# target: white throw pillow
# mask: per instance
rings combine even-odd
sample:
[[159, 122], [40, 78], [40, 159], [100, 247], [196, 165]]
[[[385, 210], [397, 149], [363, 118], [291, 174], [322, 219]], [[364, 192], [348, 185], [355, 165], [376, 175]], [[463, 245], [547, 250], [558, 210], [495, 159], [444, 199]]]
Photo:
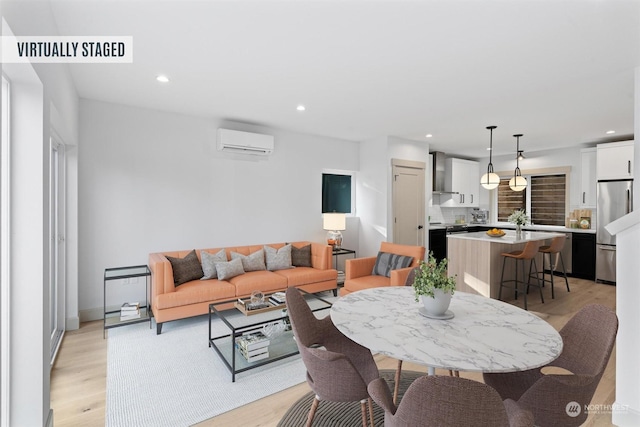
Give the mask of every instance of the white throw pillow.
[[236, 252], [231, 252], [231, 259], [241, 259], [242, 265], [245, 272], [266, 270], [264, 251], [265, 250], [261, 249], [247, 256]]
[[230, 279], [239, 275], [244, 274], [242, 263], [240, 259], [236, 259], [228, 262], [220, 262], [216, 264], [217, 275], [219, 280], [225, 280]]
[[268, 271], [273, 271], [292, 268], [291, 255], [291, 244], [288, 244], [276, 250], [276, 249], [269, 246], [264, 246], [264, 249], [266, 257], [266, 266]]
[[201, 260], [202, 268], [204, 275], [201, 280], [213, 279], [217, 278], [216, 263], [221, 262], [227, 262], [226, 254], [224, 248], [219, 251], [215, 255], [205, 251], [201, 251]]

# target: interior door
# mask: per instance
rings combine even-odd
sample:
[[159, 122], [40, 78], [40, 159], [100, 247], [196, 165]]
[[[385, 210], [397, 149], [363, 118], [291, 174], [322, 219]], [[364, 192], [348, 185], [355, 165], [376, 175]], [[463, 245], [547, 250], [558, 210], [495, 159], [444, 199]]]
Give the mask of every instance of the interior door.
[[392, 185], [393, 242], [401, 244], [424, 246], [425, 242], [424, 238], [425, 212], [425, 172], [426, 164], [422, 162], [408, 161], [393, 159], [392, 164], [393, 179]]

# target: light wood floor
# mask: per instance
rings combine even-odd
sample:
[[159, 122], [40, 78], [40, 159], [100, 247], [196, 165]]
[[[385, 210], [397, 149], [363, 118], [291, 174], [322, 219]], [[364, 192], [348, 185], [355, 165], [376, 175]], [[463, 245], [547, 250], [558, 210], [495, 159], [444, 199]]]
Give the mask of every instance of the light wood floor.
[[[105, 416], [107, 345], [102, 336], [102, 321], [83, 323], [80, 329], [66, 334], [51, 374], [51, 406], [54, 411], [54, 426], [104, 426]], [[556, 284], [556, 298], [551, 301], [549, 288], [545, 288], [545, 303], [541, 304], [535, 293], [529, 293], [529, 310], [537, 313], [558, 330], [584, 305], [597, 302], [615, 310], [615, 287], [572, 278], [570, 282], [571, 292], [567, 293], [563, 282]], [[310, 389], [306, 383], [298, 385], [203, 422], [197, 426], [236, 426], [241, 425], [249, 427], [275, 426], [289, 407]], [[591, 403], [604, 405], [613, 403], [615, 398], [615, 349], [593, 399]], [[585, 426], [612, 426], [610, 414], [590, 415]], [[398, 361], [378, 355], [376, 360], [380, 369], [394, 369]], [[408, 370], [425, 371], [424, 367], [407, 363], [402, 368]], [[481, 375], [462, 372], [461, 376], [481, 381]], [[521, 307], [522, 298], [511, 302]], [[446, 371], [437, 371], [439, 375]]]

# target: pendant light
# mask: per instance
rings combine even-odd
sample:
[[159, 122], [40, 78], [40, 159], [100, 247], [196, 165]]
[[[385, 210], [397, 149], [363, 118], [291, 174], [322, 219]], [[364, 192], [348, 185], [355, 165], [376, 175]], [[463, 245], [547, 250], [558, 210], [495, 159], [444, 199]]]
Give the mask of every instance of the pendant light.
[[527, 182], [526, 178], [522, 177], [521, 172], [519, 166], [519, 156], [520, 152], [519, 147], [519, 138], [523, 136], [523, 134], [516, 134], [512, 136], [514, 136], [517, 140], [516, 163], [516, 167], [514, 171], [514, 176], [509, 182], [510, 188], [514, 191], [523, 191], [527, 186]]
[[488, 126], [486, 129], [490, 130], [490, 147], [489, 149], [490, 153], [490, 157], [489, 162], [487, 168], [487, 173], [481, 177], [481, 184], [485, 189], [490, 190], [497, 188], [500, 182], [500, 177], [496, 174], [494, 172], [492, 161], [492, 131], [498, 126]]

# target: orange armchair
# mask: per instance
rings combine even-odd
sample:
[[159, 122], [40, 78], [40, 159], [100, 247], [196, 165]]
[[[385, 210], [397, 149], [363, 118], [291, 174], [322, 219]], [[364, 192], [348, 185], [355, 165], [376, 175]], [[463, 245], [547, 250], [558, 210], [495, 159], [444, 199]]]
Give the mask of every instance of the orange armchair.
[[396, 244], [382, 241], [379, 252], [383, 252], [413, 257], [413, 259], [409, 267], [393, 270], [390, 273], [390, 277], [374, 275], [372, 273], [377, 257], [372, 257], [349, 259], [345, 261], [345, 281], [343, 286], [340, 291], [340, 295], [343, 296], [356, 291], [370, 288], [388, 286], [403, 286], [407, 277], [412, 269], [418, 265], [420, 261], [424, 259], [425, 253], [425, 247], [419, 246]]

